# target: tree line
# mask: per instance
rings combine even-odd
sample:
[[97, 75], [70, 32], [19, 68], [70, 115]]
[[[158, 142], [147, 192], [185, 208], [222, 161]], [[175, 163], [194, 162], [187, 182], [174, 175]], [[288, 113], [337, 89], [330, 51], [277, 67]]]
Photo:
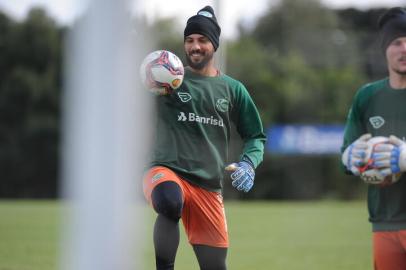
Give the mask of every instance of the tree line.
[[[385, 9], [372, 9], [368, 10], [346, 9], [335, 10], [325, 7], [317, 0], [302, 1], [286, 0], [268, 10], [251, 29], [240, 23], [238, 37], [223, 43], [226, 49], [226, 73], [238, 79], [246, 85], [258, 107], [265, 127], [278, 123], [343, 123], [354, 93], [362, 84], [386, 76], [385, 62], [379, 46], [376, 24], [378, 18]], [[61, 98], [63, 91], [63, 61], [64, 41], [70, 27], [60, 25], [42, 8], [33, 8], [23, 21], [17, 21], [0, 10], [0, 170], [1, 174], [0, 189], [0, 198], [54, 198], [59, 197], [61, 121]], [[265, 162], [257, 169], [256, 188], [248, 194], [238, 194], [226, 183], [225, 197], [247, 199], [309, 199], [329, 197], [342, 198], [354, 198], [363, 193], [363, 187], [360, 182], [341, 174], [338, 156], [274, 156], [266, 153]], [[151, 45], [147, 50], [168, 49], [183, 57], [183, 25], [179, 26], [175, 18], [163, 19], [149, 24], [145, 18], [138, 18], [134, 21], [139, 32], [146, 32]]]

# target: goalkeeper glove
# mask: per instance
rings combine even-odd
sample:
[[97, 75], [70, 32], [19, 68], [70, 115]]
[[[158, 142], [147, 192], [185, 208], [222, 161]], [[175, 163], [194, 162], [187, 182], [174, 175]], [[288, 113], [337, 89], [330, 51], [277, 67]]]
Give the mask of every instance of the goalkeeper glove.
[[387, 176], [393, 174], [406, 171], [406, 143], [397, 137], [392, 134], [389, 138], [389, 144], [379, 146], [375, 149], [375, 153], [372, 156], [374, 166], [380, 168], [380, 172], [383, 176]]
[[254, 184], [255, 173], [254, 168], [250, 161], [241, 160], [240, 162], [231, 164], [226, 167], [226, 170], [234, 172], [231, 174], [232, 184], [237, 190], [247, 192], [251, 189]]
[[347, 169], [357, 176], [360, 175], [360, 170], [359, 168], [367, 163], [367, 152], [368, 146], [367, 141], [371, 138], [371, 134], [365, 134], [361, 136], [350, 145], [346, 148], [342, 156], [342, 162]]

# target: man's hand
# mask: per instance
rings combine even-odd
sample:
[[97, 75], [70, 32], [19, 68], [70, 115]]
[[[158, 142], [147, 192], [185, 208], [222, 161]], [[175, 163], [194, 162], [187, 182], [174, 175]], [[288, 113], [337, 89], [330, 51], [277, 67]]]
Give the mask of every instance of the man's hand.
[[357, 176], [360, 175], [360, 170], [359, 168], [366, 164], [368, 162], [367, 157], [368, 144], [367, 143], [370, 138], [371, 138], [371, 134], [365, 134], [359, 137], [359, 138], [346, 148], [342, 156], [342, 161], [345, 167], [355, 175]]
[[232, 184], [237, 190], [247, 192], [251, 189], [254, 184], [254, 182], [255, 172], [253, 167], [250, 163], [245, 161], [242, 161], [237, 163], [233, 163], [229, 165], [225, 168], [227, 171], [233, 171], [232, 175], [231, 173]]
[[393, 174], [406, 171], [406, 143], [397, 137], [392, 134], [389, 138], [389, 144], [378, 147], [375, 149], [375, 153], [372, 156], [373, 161], [373, 165], [380, 168], [380, 172], [383, 176], [387, 176]]

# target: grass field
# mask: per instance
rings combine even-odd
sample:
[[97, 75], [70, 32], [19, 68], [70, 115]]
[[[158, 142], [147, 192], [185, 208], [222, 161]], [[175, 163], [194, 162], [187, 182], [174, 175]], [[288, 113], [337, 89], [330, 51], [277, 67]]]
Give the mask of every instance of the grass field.
[[[228, 269], [233, 270], [300, 270], [313, 270], [372, 269], [371, 254], [370, 226], [367, 220], [365, 202], [329, 202], [226, 202], [226, 212], [228, 220], [231, 245], [228, 257]], [[0, 270], [52, 270], [57, 269], [57, 262], [59, 245], [60, 205], [55, 201], [0, 201]], [[182, 228], [182, 237], [176, 264], [176, 270], [191, 270], [198, 269], [197, 263], [191, 248], [187, 243]], [[153, 249], [151, 241], [151, 233], [154, 217], [152, 213], [146, 217], [146, 241], [144, 247], [145, 258], [144, 267], [138, 267], [139, 270], [154, 269]]]

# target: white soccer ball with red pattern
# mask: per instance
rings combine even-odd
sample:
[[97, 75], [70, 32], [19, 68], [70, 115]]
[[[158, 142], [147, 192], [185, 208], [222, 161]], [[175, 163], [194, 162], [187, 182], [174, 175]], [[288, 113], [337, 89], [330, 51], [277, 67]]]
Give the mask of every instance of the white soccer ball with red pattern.
[[152, 52], [145, 57], [140, 67], [140, 73], [142, 82], [147, 89], [152, 92], [159, 95], [164, 95], [172, 93], [175, 89], [179, 88], [183, 81], [184, 75], [184, 67], [181, 61], [178, 56], [171, 52], [166, 50], [159, 50]]

